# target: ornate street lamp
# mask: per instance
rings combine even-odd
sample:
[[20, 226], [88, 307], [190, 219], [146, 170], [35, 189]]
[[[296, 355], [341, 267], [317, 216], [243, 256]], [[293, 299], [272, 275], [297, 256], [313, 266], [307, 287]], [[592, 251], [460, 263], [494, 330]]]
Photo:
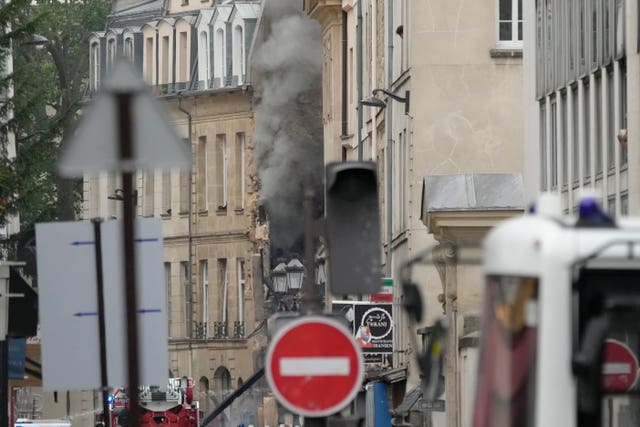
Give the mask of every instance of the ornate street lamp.
[[272, 271], [272, 282], [274, 286], [273, 290], [277, 293], [285, 293], [287, 290], [287, 266], [283, 263], [279, 263]]
[[293, 258], [288, 264], [286, 268], [288, 279], [289, 290], [296, 292], [300, 290], [302, 286], [304, 273], [304, 266], [297, 258]]

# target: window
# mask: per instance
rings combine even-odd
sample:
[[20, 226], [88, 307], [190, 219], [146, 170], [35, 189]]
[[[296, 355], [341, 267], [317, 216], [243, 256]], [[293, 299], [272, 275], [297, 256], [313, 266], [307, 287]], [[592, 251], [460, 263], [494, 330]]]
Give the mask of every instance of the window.
[[192, 297], [190, 278], [189, 264], [187, 260], [180, 262], [184, 292], [184, 300], [185, 326], [186, 324], [185, 331], [187, 337], [191, 337], [192, 325], [191, 296]]
[[586, 78], [583, 85], [582, 98], [581, 102], [583, 111], [583, 136], [582, 140], [583, 148], [583, 159], [584, 165], [583, 170], [584, 174], [583, 177], [585, 182], [590, 181], [591, 171], [591, 161], [590, 134], [591, 136], [590, 127], [590, 88], [588, 80]]
[[624, 55], [625, 45], [624, 40], [625, 36], [624, 15], [624, 0], [615, 0], [615, 30], [615, 40], [614, 44], [615, 50], [615, 57], [619, 58]]
[[595, 128], [593, 138], [595, 142], [595, 151], [596, 175], [603, 174], [603, 147], [602, 128], [603, 130], [602, 121], [602, 80], [601, 75], [597, 74], [594, 79], [594, 116], [595, 114], [594, 120]]
[[615, 106], [614, 101], [614, 84], [613, 67], [610, 66], [607, 70], [606, 76], [607, 80], [606, 107], [607, 124], [606, 131], [606, 136], [608, 167], [610, 169], [615, 169], [615, 146], [617, 142], [615, 127], [614, 110]]
[[[189, 185], [191, 178], [191, 171], [180, 171], [180, 204], [179, 208], [181, 213], [188, 213], [189, 209], [190, 202]], [[183, 139], [184, 144], [188, 146], [189, 153], [191, 151], [191, 147], [189, 147], [190, 144], [188, 139]]]
[[562, 181], [561, 183], [562, 187], [566, 187], [568, 184], [568, 143], [567, 130], [569, 123], [567, 119], [567, 96], [566, 91], [563, 91], [561, 95], [560, 111], [561, 141], [560, 140], [561, 148], [561, 177]]
[[207, 325], [209, 318], [209, 293], [208, 264], [207, 260], [201, 260], [200, 263], [200, 270], [199, 268], [202, 293], [202, 320], [203, 324]]
[[594, 70], [597, 68], [601, 58], [602, 48], [602, 39], [601, 34], [602, 30], [601, 25], [601, 21], [599, 18], [601, 0], [590, 0], [590, 6], [591, 26], [590, 30], [591, 34], [591, 69]]
[[145, 59], [144, 70], [145, 80], [150, 84], [154, 84], [153, 67], [153, 61], [154, 41], [153, 37], [147, 37], [145, 44]]
[[162, 174], [162, 210], [161, 215], [171, 215], [171, 199], [172, 195], [171, 180], [171, 171], [164, 171]]
[[107, 55], [107, 63], [108, 71], [110, 71], [113, 67], [115, 63], [116, 57], [116, 40], [117, 39], [113, 38], [108, 40]]
[[244, 44], [243, 31], [242, 27], [238, 25], [234, 28], [233, 49], [233, 72], [234, 76], [237, 76], [237, 84], [240, 85], [244, 82]]
[[99, 47], [99, 43], [96, 42], [91, 44], [91, 54], [90, 58], [91, 66], [91, 89], [96, 92], [99, 88], [100, 76], [100, 64]]
[[167, 299], [167, 308], [168, 330], [168, 336], [171, 337], [172, 308], [172, 295], [171, 272], [171, 263], [165, 262], [164, 265], [164, 270], [165, 280]]
[[154, 171], [149, 171], [144, 173], [143, 179], [144, 191], [144, 211], [143, 216], [150, 217], [154, 215], [154, 180]]
[[[620, 107], [619, 105], [620, 113], [620, 130], [624, 129], [625, 131], [627, 128], [627, 75], [626, 66], [624, 62], [620, 62], [619, 70], [620, 76], [620, 92], [619, 97]], [[620, 162], [621, 166], [626, 165], [628, 160], [627, 142], [623, 142], [620, 147]]]
[[134, 57], [133, 58], [134, 53], [133, 46], [133, 38], [131, 37], [127, 37], [124, 42], [124, 57], [130, 61], [133, 61]]
[[170, 63], [169, 57], [170, 53], [169, 46], [170, 46], [169, 41], [169, 36], [162, 36], [161, 55], [161, 67], [160, 84], [166, 84], [170, 82], [170, 71], [169, 67]]
[[227, 193], [227, 161], [226, 138], [226, 134], [218, 134], [216, 137], [216, 164], [215, 175], [216, 179], [215, 183], [216, 191], [216, 202], [218, 206], [217, 209], [222, 211], [227, 209], [228, 194]]
[[223, 366], [221, 366], [214, 372], [214, 381], [216, 394], [224, 398], [231, 390], [231, 376], [229, 370]]
[[218, 293], [219, 308], [220, 310], [218, 319], [225, 324], [228, 320], [228, 287], [227, 264], [227, 259], [223, 258], [218, 259], [218, 287], [217, 285]]
[[603, 63], [606, 64], [610, 63], [612, 57], [613, 45], [613, 39], [614, 35], [613, 30], [614, 27], [613, 22], [613, 14], [611, 8], [611, 4], [610, 0], [602, 0], [602, 15], [603, 54]]
[[547, 190], [547, 129], [546, 122], [547, 124], [545, 98], [540, 103], [540, 128], [539, 132], [540, 138], [540, 184], [542, 192]]
[[235, 205], [236, 209], [243, 209], [245, 202], [245, 161], [244, 157], [245, 143], [245, 133], [241, 132], [236, 133], [235, 156], [235, 177], [234, 182], [236, 191], [235, 192]]
[[215, 34], [214, 63], [214, 76], [220, 83], [218, 86], [224, 85], [224, 70], [225, 54], [224, 47], [225, 43], [224, 38], [224, 32], [222, 29], [218, 29]]
[[498, 0], [498, 41], [497, 46], [500, 48], [522, 48], [522, 0]]
[[555, 44], [553, 28], [554, 18], [552, 4], [551, 0], [545, 0], [545, 29], [544, 33], [545, 39], [545, 74], [546, 72], [545, 79], [546, 93], [551, 92], [555, 85]]
[[399, 233], [405, 228], [406, 197], [406, 130], [404, 130], [399, 133], [396, 145], [396, 154], [394, 157], [394, 177], [393, 179], [395, 184], [394, 197], [394, 203], [396, 203], [398, 215], [395, 216], [395, 231]]
[[556, 190], [558, 186], [558, 149], [557, 116], [557, 104], [554, 96], [551, 100], [550, 131], [550, 154], [551, 190]]
[[200, 73], [199, 80], [204, 84], [204, 88], [208, 90], [211, 76], [210, 73], [210, 67], [209, 69], [210, 62], [209, 51], [210, 53], [209, 44], [209, 39], [208, 34], [205, 30], [200, 33], [199, 44], [199, 65]]
[[179, 32], [179, 64], [178, 77], [177, 81], [181, 83], [188, 82], [189, 78], [188, 71], [188, 60], [187, 56], [188, 52], [187, 45], [187, 32]]
[[628, 193], [623, 193], [625, 194], [621, 194], [621, 203], [620, 214], [623, 216], [627, 216], [628, 214]]
[[536, 0], [536, 73], [537, 95], [539, 98], [543, 96], [546, 90], [545, 83], [545, 69], [544, 67], [546, 55], [545, 50], [545, 32], [544, 19], [545, 15], [544, 0]]
[[200, 136], [198, 139], [198, 155], [197, 184], [198, 210], [201, 212], [207, 212], [209, 203], [208, 198], [208, 192], [209, 188], [207, 171], [208, 167], [208, 157], [206, 136]]
[[244, 296], [246, 281], [245, 264], [245, 260], [240, 257], [237, 261], [237, 267], [238, 289], [238, 321], [242, 323], [244, 322]]
[[572, 139], [572, 179], [575, 183], [579, 180], [580, 172], [580, 141], [579, 134], [580, 130], [579, 125], [579, 108], [578, 89], [576, 84], [571, 87], [571, 94], [572, 112], [571, 123], [573, 132]]

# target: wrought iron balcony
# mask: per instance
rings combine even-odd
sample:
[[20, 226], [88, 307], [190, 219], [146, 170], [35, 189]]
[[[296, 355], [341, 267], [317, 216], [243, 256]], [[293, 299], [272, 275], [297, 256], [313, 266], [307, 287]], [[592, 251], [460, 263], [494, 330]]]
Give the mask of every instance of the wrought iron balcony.
[[234, 324], [234, 338], [244, 338], [245, 334], [245, 322], [243, 321], [235, 321]]
[[227, 322], [218, 321], [214, 322], [214, 334], [213, 338], [217, 339], [221, 339], [228, 338], [228, 322]]

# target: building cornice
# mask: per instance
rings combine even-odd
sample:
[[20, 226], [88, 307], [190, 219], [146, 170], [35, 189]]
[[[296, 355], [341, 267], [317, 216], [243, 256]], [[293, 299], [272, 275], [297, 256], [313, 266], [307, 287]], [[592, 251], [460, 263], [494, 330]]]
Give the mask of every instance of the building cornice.
[[305, 10], [310, 18], [319, 21], [323, 29], [324, 30], [332, 24], [341, 23], [342, 5], [342, 0], [312, 0], [305, 3]]

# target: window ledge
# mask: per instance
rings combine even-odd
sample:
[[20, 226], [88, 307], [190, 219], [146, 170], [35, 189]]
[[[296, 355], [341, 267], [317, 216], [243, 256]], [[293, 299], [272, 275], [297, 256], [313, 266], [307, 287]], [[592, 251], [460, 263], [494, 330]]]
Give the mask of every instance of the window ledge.
[[353, 132], [352, 134], [342, 134], [340, 135], [340, 139], [344, 141], [345, 140], [352, 139], [354, 136]]
[[164, 214], [160, 214], [160, 216], [161, 218], [167, 220], [165, 219], [169, 219], [171, 218], [171, 214], [167, 213], [162, 213]]
[[208, 214], [208, 210], [200, 210], [199, 212], [198, 210], [198, 215], [201, 216], [207, 216]]
[[227, 211], [226, 207], [225, 209], [218, 208], [216, 211], [216, 215], [221, 216], [225, 216], [227, 215]]
[[187, 211], [181, 211], [177, 214], [182, 218], [187, 217], [189, 216], [189, 212]]
[[489, 52], [491, 58], [522, 58], [523, 54], [522, 48], [492, 48]]
[[239, 215], [244, 213], [244, 208], [235, 208], [234, 212]]

